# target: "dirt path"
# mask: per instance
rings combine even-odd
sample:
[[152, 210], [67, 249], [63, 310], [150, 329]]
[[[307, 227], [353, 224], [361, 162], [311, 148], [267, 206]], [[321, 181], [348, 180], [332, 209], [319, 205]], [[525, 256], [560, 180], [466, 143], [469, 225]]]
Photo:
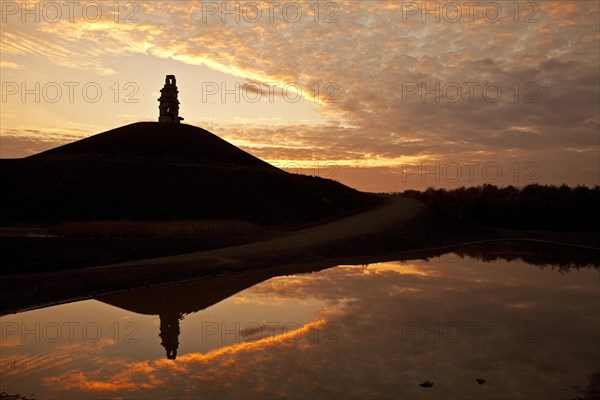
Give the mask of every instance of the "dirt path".
[[396, 196], [389, 198], [389, 202], [368, 211], [317, 226], [288, 233], [279, 238], [219, 249], [137, 261], [120, 263], [107, 266], [95, 267], [99, 268], [160, 265], [164, 266], [197, 263], [207, 260], [212, 261], [216, 258], [242, 261], [247, 258], [280, 255], [308, 251], [313, 247], [386, 230], [402, 223], [417, 215], [422, 204], [413, 199], [403, 198]]

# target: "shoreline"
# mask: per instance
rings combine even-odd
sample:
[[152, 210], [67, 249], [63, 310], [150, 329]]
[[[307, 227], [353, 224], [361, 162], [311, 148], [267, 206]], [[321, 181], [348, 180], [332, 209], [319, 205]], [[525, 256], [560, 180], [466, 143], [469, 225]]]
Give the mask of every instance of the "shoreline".
[[[67, 290], [63, 298], [56, 298], [41, 302], [10, 308], [0, 307], [0, 317], [12, 314], [30, 311], [63, 304], [94, 299], [101, 296], [106, 296], [162, 287], [199, 281], [214, 281], [216, 285], [222, 279], [251, 277], [255, 275], [268, 275], [272, 277], [316, 272], [340, 265], [356, 265], [437, 257], [452, 251], [468, 247], [495, 244], [511, 244], [515, 243], [534, 244], [540, 244], [579, 249], [591, 250], [600, 252], [600, 248], [591, 246], [567, 243], [562, 243], [539, 239], [515, 238], [497, 238], [447, 244], [439, 246], [403, 250], [383, 255], [369, 255], [331, 258], [307, 262], [291, 262], [284, 264], [271, 266], [261, 269], [250, 269], [239, 271], [230, 271], [212, 275], [202, 274], [185, 279], [178, 279], [166, 281], [153, 282], [142, 286], [137, 285], [132, 287], [117, 289], [108, 288], [79, 296], [69, 296]], [[29, 278], [39, 278], [39, 274], [32, 274]]]
[[[433, 216], [414, 200], [399, 198], [368, 211], [313, 227], [291, 232], [278, 238], [217, 249], [101, 266], [31, 274], [1, 276], [3, 289], [0, 295], [0, 316], [108, 295], [187, 282], [213, 279], [217, 285], [219, 279], [236, 276], [241, 278], [255, 274], [279, 275], [312, 272], [344, 264], [359, 264], [433, 257], [459, 248], [497, 243], [519, 243], [531, 245], [561, 247], [595, 254], [590, 257], [596, 260], [600, 254], [600, 248], [588, 245], [595, 242], [583, 240], [584, 235], [565, 236], [560, 233], [529, 233], [535, 237], [518, 237], [528, 233], [520, 232], [504, 232], [461, 227]], [[572, 243], [554, 241], [554, 235], [566, 240], [571, 239]]]

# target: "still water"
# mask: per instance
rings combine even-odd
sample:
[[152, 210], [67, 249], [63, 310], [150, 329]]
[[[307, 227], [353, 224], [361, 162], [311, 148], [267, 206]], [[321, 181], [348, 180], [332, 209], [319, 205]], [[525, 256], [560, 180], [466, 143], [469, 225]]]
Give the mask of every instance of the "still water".
[[[433, 259], [389, 262], [359, 266], [340, 266], [313, 273], [267, 278], [261, 276], [182, 284], [66, 304], [2, 317], [0, 391], [40, 399], [151, 398], [399, 398], [416, 399], [435, 398], [570, 399], [578, 396], [575, 386], [587, 387], [590, 375], [600, 370], [600, 274], [596, 267], [561, 269], [529, 264], [519, 259], [486, 261], [450, 253]], [[434, 383], [431, 387], [419, 386], [426, 381]]]

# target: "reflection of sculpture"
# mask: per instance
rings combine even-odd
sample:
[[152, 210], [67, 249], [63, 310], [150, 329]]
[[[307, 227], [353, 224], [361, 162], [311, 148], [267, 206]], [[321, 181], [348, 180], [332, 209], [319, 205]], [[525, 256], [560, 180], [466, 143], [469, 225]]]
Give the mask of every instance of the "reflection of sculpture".
[[161, 91], [161, 97], [157, 100], [160, 102], [159, 109], [159, 122], [179, 123], [183, 118], [179, 116], [179, 111], [178, 90], [176, 84], [176, 80], [174, 75], [166, 75], [165, 84]]
[[[160, 336], [168, 358], [176, 359], [179, 342], [178, 338], [180, 331], [179, 321], [186, 315], [203, 310], [239, 292], [275, 276], [281, 275], [282, 271], [278, 269], [259, 271], [242, 275], [237, 275], [193, 281], [183, 283], [114, 294], [98, 297], [97, 300], [135, 313], [149, 315], [158, 315], [160, 319]], [[325, 267], [318, 268], [308, 267], [301, 272], [319, 270]]]
[[180, 313], [170, 312], [171, 313], [160, 314], [160, 331], [159, 335], [162, 340], [161, 345], [166, 349], [166, 355], [168, 359], [175, 359], [177, 355], [177, 351], [179, 343], [178, 338], [180, 332], [179, 321], [182, 317]]

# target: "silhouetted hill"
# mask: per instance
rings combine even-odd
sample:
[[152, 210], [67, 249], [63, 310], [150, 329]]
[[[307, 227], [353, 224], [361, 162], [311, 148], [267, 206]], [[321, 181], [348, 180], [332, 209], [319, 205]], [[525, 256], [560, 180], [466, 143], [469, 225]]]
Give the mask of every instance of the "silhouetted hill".
[[13, 160], [0, 160], [4, 193], [0, 201], [0, 222], [50, 222], [84, 220], [164, 220], [187, 219], [239, 219], [265, 224], [303, 224], [339, 216], [363, 209], [379, 201], [371, 195], [361, 193], [332, 180], [286, 173], [232, 145], [207, 131], [190, 125], [143, 122], [121, 127], [23, 159]]
[[72, 159], [142, 161], [178, 163], [186, 162], [211, 166], [240, 166], [246, 168], [259, 168], [276, 169], [273, 166], [249, 154], [206, 130], [191, 125], [149, 122], [140, 122], [121, 127], [34, 155], [28, 159]]

